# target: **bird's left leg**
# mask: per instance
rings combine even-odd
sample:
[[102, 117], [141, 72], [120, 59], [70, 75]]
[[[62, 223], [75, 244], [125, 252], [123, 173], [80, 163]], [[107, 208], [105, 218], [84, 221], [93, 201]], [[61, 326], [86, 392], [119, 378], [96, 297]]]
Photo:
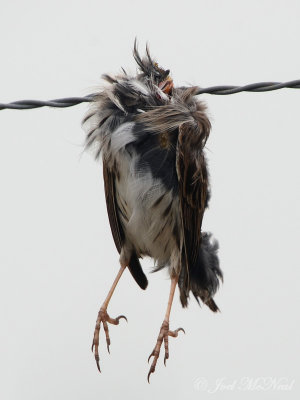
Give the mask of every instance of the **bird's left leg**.
[[169, 330], [169, 320], [173, 299], [177, 283], [178, 283], [178, 276], [171, 278], [171, 285], [168, 303], [166, 312], [164, 320], [162, 324], [156, 344], [153, 350], [148, 359], [148, 363], [152, 356], [154, 357], [147, 378], [149, 383], [150, 376], [155, 370], [156, 364], [159, 357], [161, 345], [164, 341], [165, 354], [164, 359], [164, 363], [166, 366], [166, 361], [169, 357], [168, 336], [177, 337], [179, 331], [185, 332], [183, 328], [179, 328], [173, 331]]
[[115, 325], [119, 325], [119, 320], [123, 318], [127, 321], [127, 319], [123, 314], [115, 318], [112, 318], [108, 315], [107, 310], [108, 305], [111, 298], [119, 280], [121, 277], [127, 265], [122, 263], [121, 262], [121, 266], [117, 275], [110, 289], [108, 294], [99, 311], [96, 323], [92, 347], [94, 354], [98, 370], [101, 372], [100, 368], [99, 348], [99, 337], [101, 322], [103, 326], [105, 334], [108, 352], [109, 352], [110, 340], [108, 327], [108, 323]]

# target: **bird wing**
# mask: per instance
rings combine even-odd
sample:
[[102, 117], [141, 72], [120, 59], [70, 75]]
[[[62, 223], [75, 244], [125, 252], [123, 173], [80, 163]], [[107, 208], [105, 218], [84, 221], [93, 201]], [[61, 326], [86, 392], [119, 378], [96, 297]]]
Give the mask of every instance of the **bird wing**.
[[179, 132], [177, 146], [176, 165], [179, 187], [179, 193], [182, 225], [183, 229], [183, 243], [187, 270], [194, 265], [200, 250], [201, 242], [201, 231], [203, 215], [207, 204], [208, 190], [208, 173], [206, 167], [206, 163], [202, 149], [204, 144], [201, 138], [201, 132], [189, 124], [182, 124], [179, 128]]
[[[103, 173], [105, 192], [106, 202], [108, 215], [112, 234], [116, 247], [120, 254], [124, 241], [125, 237], [124, 231], [121, 224], [118, 212], [118, 208], [116, 196], [115, 181], [115, 172], [108, 168], [107, 163], [103, 159]], [[146, 289], [148, 282], [147, 278], [144, 273], [140, 264], [137, 254], [133, 251], [130, 258], [128, 267], [133, 277], [138, 284], [142, 289]]]
[[117, 207], [115, 189], [115, 175], [112, 170], [108, 168], [107, 163], [103, 160], [103, 174], [105, 193], [106, 203], [108, 216], [110, 224], [112, 235], [117, 249], [120, 254], [122, 247], [124, 239], [124, 233], [121, 225], [119, 216], [117, 211]]

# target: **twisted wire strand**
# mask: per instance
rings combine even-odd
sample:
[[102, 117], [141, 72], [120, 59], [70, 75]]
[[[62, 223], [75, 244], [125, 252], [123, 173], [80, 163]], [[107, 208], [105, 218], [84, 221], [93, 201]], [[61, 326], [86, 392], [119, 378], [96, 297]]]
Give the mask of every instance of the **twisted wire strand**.
[[300, 89], [300, 80], [294, 80], [287, 82], [282, 83], [280, 82], [263, 82], [250, 84], [242, 86], [215, 86], [202, 89], [201, 87], [196, 93], [197, 95], [207, 93], [207, 94], [222, 95], [227, 95], [234, 94], [242, 92], [266, 92], [280, 89], [285, 88], [289, 88]]
[[[195, 95], [205, 94], [220, 95], [228, 95], [243, 92], [266, 92], [286, 88], [300, 89], [300, 79], [282, 83], [280, 82], [262, 82], [250, 84], [242, 86], [216, 86], [205, 88], [199, 88]], [[65, 108], [86, 102], [91, 102], [95, 98], [96, 94], [91, 94], [84, 97], [71, 97], [51, 100], [47, 101], [35, 100], [22, 100], [9, 103], [0, 103], [0, 110], [7, 109], [23, 110], [39, 108], [46, 106], [48, 107]]]
[[50, 107], [63, 108], [69, 107], [85, 102], [91, 102], [95, 96], [92, 94], [85, 97], [71, 97], [52, 100], [47, 101], [35, 100], [22, 100], [9, 103], [0, 103], [0, 110], [7, 109], [15, 109], [20, 110], [40, 108], [46, 106]]

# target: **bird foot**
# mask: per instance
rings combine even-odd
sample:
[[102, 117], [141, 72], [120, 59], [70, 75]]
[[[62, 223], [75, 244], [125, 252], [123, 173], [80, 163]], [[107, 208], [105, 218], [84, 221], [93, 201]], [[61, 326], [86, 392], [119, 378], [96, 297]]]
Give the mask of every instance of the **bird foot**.
[[108, 323], [115, 325], [119, 325], [119, 320], [123, 318], [127, 321], [127, 318], [123, 315], [121, 315], [115, 318], [111, 318], [104, 307], [101, 307], [99, 311], [95, 327], [93, 341], [91, 350], [93, 351], [97, 366], [97, 367], [100, 373], [101, 372], [100, 367], [100, 365], [99, 360], [100, 362], [99, 353], [99, 337], [101, 324], [102, 322], [105, 333], [108, 352], [110, 352], [109, 345], [110, 347], [110, 339], [109, 334]]
[[165, 320], [164, 320], [162, 324], [156, 344], [153, 350], [148, 359], [148, 363], [152, 356], [154, 357], [147, 377], [148, 383], [150, 383], [150, 377], [151, 373], [154, 373], [157, 361], [159, 357], [161, 345], [164, 340], [165, 353], [164, 360], [165, 367], [166, 365], [166, 361], [169, 357], [169, 345], [168, 338], [169, 336], [176, 337], [178, 336], [178, 332], [181, 331], [185, 333], [184, 329], [183, 328], [179, 328], [174, 331], [170, 331], [169, 328], [169, 322]]

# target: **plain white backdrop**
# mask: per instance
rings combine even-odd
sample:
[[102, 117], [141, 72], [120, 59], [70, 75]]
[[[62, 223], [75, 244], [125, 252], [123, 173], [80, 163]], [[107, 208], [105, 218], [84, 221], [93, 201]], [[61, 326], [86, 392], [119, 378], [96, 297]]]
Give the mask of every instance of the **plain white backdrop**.
[[[183, 326], [187, 334], [170, 340], [170, 358], [165, 369], [162, 356], [149, 386], [146, 380], [148, 369], [147, 358], [153, 348], [163, 318], [169, 291], [169, 281], [165, 272], [149, 275], [150, 283], [146, 293], [140, 290], [126, 270], [107, 311], [113, 316], [125, 314], [129, 321], [110, 328], [112, 344], [109, 357], [103, 339], [100, 346], [102, 374], [98, 373], [90, 348], [97, 312], [118, 269], [118, 255], [114, 247], [106, 212], [100, 163], [95, 163], [90, 154], [82, 154], [84, 137], [80, 124], [88, 105], [83, 104], [67, 109], [41, 109], [25, 111], [0, 111], [0, 183], [1, 187], [0, 228], [0, 336], [0, 395], [2, 400], [131, 399], [169, 398], [174, 399], [296, 399], [299, 395], [299, 202], [300, 90], [284, 89], [268, 93], [245, 93], [228, 96], [202, 95], [208, 106], [213, 128], [207, 145], [212, 185], [212, 198], [203, 228], [213, 232], [220, 242], [220, 258], [225, 280], [216, 297], [222, 312], [216, 315], [197, 305], [192, 298], [188, 310], [181, 309], [177, 291], [171, 317], [171, 328]], [[102, 73], [119, 71], [121, 66], [136, 71], [131, 49], [136, 35], [142, 52], [147, 40], [152, 53], [164, 68], [170, 68], [175, 84], [208, 86], [222, 84], [244, 84], [261, 81], [286, 81], [300, 78], [299, 25], [300, 3], [296, 0], [219, 1], [215, 0], [180, 1], [21, 1], [1, 2], [0, 29], [0, 103], [28, 98], [45, 99], [83, 95], [93, 92], [99, 84]], [[243, 381], [271, 377], [276, 381], [272, 387], [266, 387], [262, 380], [247, 391]], [[143, 265], [148, 273], [151, 269], [152, 261], [145, 258]], [[279, 385], [285, 382], [290, 386], [284, 391]], [[225, 384], [216, 391], [217, 382]]]

